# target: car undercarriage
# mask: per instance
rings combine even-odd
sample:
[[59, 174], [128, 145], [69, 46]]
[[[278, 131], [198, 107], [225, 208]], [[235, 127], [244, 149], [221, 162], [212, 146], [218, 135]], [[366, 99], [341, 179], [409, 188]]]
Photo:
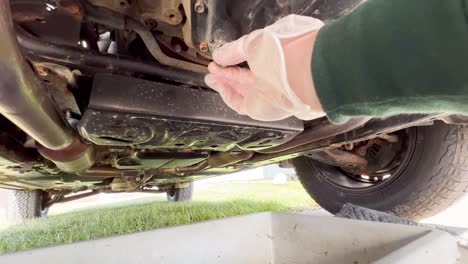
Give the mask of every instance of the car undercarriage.
[[270, 24], [279, 18], [293, 13], [312, 16], [327, 21], [348, 14], [363, 0], [303, 1], [281, 1], [175, 0], [169, 1], [125, 0], [11, 0], [0, 3], [0, 27], [3, 39], [0, 45], [0, 187], [15, 190], [43, 190], [46, 195], [43, 206], [105, 192], [166, 192], [186, 186], [194, 180], [290, 160], [302, 156], [339, 168], [366, 185], [381, 181], [401, 163], [400, 154], [407, 141], [404, 131], [412, 127], [429, 126], [441, 121], [451, 124], [465, 124], [465, 117], [446, 113], [401, 115], [383, 118], [355, 118], [344, 124], [331, 124], [326, 117], [309, 121], [290, 118], [273, 122], [257, 121], [236, 113], [224, 104], [220, 96], [204, 84], [203, 78], [214, 49], [247, 33]]

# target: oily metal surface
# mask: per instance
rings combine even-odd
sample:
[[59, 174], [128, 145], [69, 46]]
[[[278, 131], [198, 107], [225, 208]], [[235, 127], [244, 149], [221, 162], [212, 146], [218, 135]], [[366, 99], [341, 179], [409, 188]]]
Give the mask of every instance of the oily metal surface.
[[16, 41], [16, 33], [11, 19], [9, 1], [5, 0], [0, 2], [0, 30], [2, 33], [2, 40], [0, 44], [0, 112], [6, 117], [44, 146], [51, 149], [62, 149], [68, 147], [73, 141], [71, 130], [67, 127], [65, 122], [56, 110], [53, 104], [39, 80], [38, 81], [33, 72], [22, 56]]
[[24, 52], [25, 56], [34, 61], [43, 62], [49, 62], [67, 66], [73, 69], [79, 69], [85, 72], [100, 73], [109, 73], [124, 74], [128, 75], [138, 73], [156, 77], [166, 81], [182, 83], [203, 87], [207, 87], [203, 79], [203, 74], [167, 66], [155, 63], [144, 62], [137, 59], [109, 54], [102, 54], [89, 50], [80, 49], [80, 48], [56, 44], [39, 39], [23, 31], [19, 31], [17, 36], [19, 44]]
[[[191, 37], [183, 36], [190, 39], [194, 44], [207, 43], [211, 51], [215, 48], [225, 43], [236, 39], [257, 29], [262, 28], [273, 23], [279, 19], [290, 14], [295, 14], [315, 17], [326, 22], [344, 15], [350, 12], [366, 0], [261, 0], [239, 1], [225, 0], [207, 0], [205, 11], [201, 13], [194, 12], [193, 9], [189, 18], [191, 27], [190, 33]], [[195, 4], [196, 0], [191, 1], [192, 6]]]
[[251, 150], [260, 149], [285, 143], [303, 130], [303, 122], [295, 118], [290, 118], [274, 122], [264, 122], [251, 119], [245, 115], [240, 115], [225, 105], [221, 97], [216, 93], [206, 90], [174, 86], [162, 83], [154, 82], [114, 75], [95, 75], [89, 106], [78, 126], [81, 135], [97, 145], [132, 146], [140, 148], [155, 148], [179, 150], [181, 149], [226, 151], [235, 147]]

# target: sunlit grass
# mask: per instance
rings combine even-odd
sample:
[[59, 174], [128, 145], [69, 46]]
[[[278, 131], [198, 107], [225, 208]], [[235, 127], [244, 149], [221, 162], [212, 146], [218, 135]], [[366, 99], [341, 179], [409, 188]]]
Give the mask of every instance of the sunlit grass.
[[300, 210], [317, 206], [297, 182], [292, 182], [282, 185], [264, 183], [232, 183], [216, 185], [196, 191], [193, 202], [188, 202], [171, 204], [164, 201], [161, 195], [113, 204], [98, 205], [85, 209], [81, 209], [69, 212], [59, 212], [47, 218], [30, 220], [8, 227], [0, 233], [0, 249], [1, 253], [85, 240], [152, 229], [156, 228], [196, 222], [212, 219], [258, 212], [272, 211]]

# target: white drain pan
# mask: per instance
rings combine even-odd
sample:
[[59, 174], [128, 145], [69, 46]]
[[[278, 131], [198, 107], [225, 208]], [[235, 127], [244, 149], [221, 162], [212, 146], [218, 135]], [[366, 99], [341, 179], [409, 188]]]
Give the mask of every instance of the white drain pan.
[[373, 263], [445, 263], [466, 263], [466, 250], [458, 247], [453, 236], [441, 231], [418, 227], [342, 219], [338, 218], [289, 213], [260, 213], [154, 230], [34, 250], [0, 256], [0, 263], [88, 264], [93, 263], [99, 264], [112, 263], [118, 264], [169, 263], [273, 263], [348, 263], [352, 264]]

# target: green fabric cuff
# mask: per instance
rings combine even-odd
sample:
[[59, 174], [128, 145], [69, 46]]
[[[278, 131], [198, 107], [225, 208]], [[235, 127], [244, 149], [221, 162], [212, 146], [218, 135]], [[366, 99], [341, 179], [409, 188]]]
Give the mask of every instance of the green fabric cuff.
[[418, 113], [449, 112], [468, 113], [468, 26], [465, 5], [467, 0], [370, 0], [348, 15], [327, 24], [319, 32], [314, 48], [312, 63], [313, 78], [318, 97], [329, 119], [335, 123], [343, 123], [353, 116], [387, 116], [404, 113]]

